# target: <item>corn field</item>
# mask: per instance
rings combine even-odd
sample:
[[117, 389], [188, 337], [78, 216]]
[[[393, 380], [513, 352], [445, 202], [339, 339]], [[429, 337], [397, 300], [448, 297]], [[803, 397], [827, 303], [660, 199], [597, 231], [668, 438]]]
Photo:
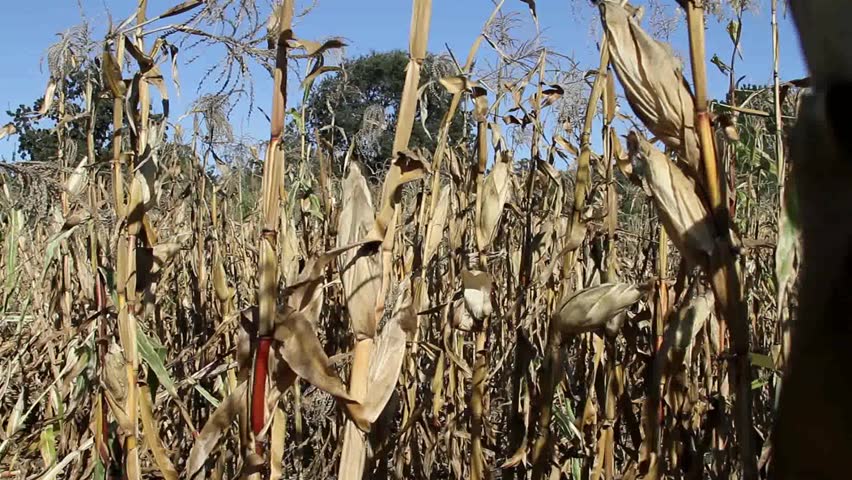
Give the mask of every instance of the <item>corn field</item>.
[[[558, 479], [849, 478], [852, 447], [850, 298], [845, 287], [852, 282], [852, 164], [848, 113], [852, 75], [852, 5], [841, 0], [771, 0], [758, 7], [771, 22], [775, 54], [771, 85], [743, 89], [734, 65], [751, 2], [671, 1], [689, 43], [672, 46], [644, 17], [661, 2], [596, 1], [579, 6], [593, 12], [599, 64], [571, 65], [541, 42], [510, 39], [510, 21], [525, 21], [539, 32], [546, 26], [534, 0], [525, 0], [518, 18], [516, 0], [480, 1], [491, 12], [466, 56], [451, 54], [440, 80], [426, 81], [423, 71], [431, 25], [432, 0], [412, 0], [408, 57], [393, 133], [392, 156], [378, 173], [367, 171], [361, 150], [337, 137], [334, 122], [312, 132], [306, 103], [316, 81], [345, 73], [337, 63], [346, 41], [333, 35], [321, 41], [300, 38], [299, 26], [311, 23], [311, 5], [245, 0], [187, 0], [159, 13], [140, 0], [111, 20], [102, 39], [87, 28], [69, 29], [48, 52], [49, 80], [42, 104], [30, 117], [47, 125], [57, 147], [47, 158], [0, 162], [0, 479], [40, 479]], [[185, 117], [171, 113], [169, 96], [180, 91], [179, 71], [194, 47], [226, 52], [209, 75], [213, 93], [200, 93]], [[728, 12], [730, 88], [724, 101], [709, 98], [706, 31], [727, 28], [714, 17]], [[810, 77], [781, 79], [778, 17], [792, 14]], [[262, 142], [240, 141], [228, 120], [229, 104], [255, 102], [268, 118], [269, 138]], [[426, 128], [428, 89], [448, 104], [429, 149], [411, 144], [412, 131]], [[70, 101], [72, 76], [81, 86], [82, 105]], [[108, 117], [108, 135], [95, 135], [99, 112]], [[21, 132], [10, 122], [0, 132], [13, 141]], [[248, 64], [261, 65], [268, 78], [253, 77]], [[462, 136], [449, 133], [458, 118], [464, 123]]]

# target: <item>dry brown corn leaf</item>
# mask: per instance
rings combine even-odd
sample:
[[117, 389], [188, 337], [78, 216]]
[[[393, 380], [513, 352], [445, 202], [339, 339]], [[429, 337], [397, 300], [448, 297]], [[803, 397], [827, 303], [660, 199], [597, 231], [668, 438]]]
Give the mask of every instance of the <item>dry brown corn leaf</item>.
[[154, 416], [153, 415], [151, 401], [151, 393], [147, 385], [140, 385], [138, 398], [140, 411], [144, 432], [144, 438], [146, 446], [154, 458], [156, 464], [163, 476], [167, 480], [178, 480], [178, 474], [161, 440]]
[[511, 192], [511, 164], [504, 158], [497, 162], [484, 181], [481, 209], [477, 214], [476, 222], [478, 247], [482, 251], [486, 249], [493, 240], [502, 212]]
[[114, 98], [123, 99], [127, 91], [127, 87], [122, 77], [121, 67], [118, 65], [117, 61], [108, 46], [105, 46], [102, 56], [102, 74], [104, 82], [108, 87]]
[[393, 217], [395, 206], [399, 201], [400, 187], [406, 183], [421, 179], [430, 171], [430, 165], [421, 153], [408, 150], [397, 153], [385, 178], [380, 211], [372, 230], [368, 237], [372, 241], [383, 241], [389, 225]]
[[443, 77], [439, 81], [444, 88], [450, 93], [455, 95], [462, 92], [467, 92], [470, 94], [475, 106], [474, 111], [474, 119], [477, 121], [485, 121], [488, 108], [487, 91], [475, 80], [471, 80], [469, 77], [462, 75]]
[[716, 232], [709, 210], [703, 200], [703, 195], [696, 183], [662, 153], [636, 132], [631, 132], [628, 136], [628, 150], [634, 167], [638, 167], [643, 184], [652, 197], [659, 216], [670, 238], [682, 255], [694, 265], [702, 265], [713, 252], [715, 244]]
[[300, 58], [320, 55], [331, 49], [336, 49], [344, 47], [348, 45], [340, 38], [332, 38], [321, 43], [320, 42], [302, 39], [291, 39], [290, 42], [291, 47], [304, 49], [304, 55], [291, 55], [291, 58]]
[[318, 292], [317, 291], [323, 283], [323, 274], [325, 267], [339, 255], [352, 249], [373, 243], [369, 240], [362, 240], [344, 246], [327, 251], [320, 255], [307, 261], [302, 271], [293, 284], [287, 286], [282, 293], [282, 297], [286, 299], [287, 305], [295, 311], [303, 311], [307, 308], [316, 300]]
[[609, 283], [585, 289], [573, 294], [561, 304], [554, 316], [558, 333], [562, 335], [567, 335], [583, 333], [606, 327], [621, 313], [641, 299], [642, 293], [636, 286], [620, 283]]
[[[357, 339], [373, 338], [376, 333], [375, 305], [381, 284], [381, 265], [379, 257], [374, 250], [370, 251], [363, 248], [340, 255], [341, 278], [346, 298], [346, 303], [352, 324], [352, 329]], [[338, 221], [337, 245], [350, 244], [365, 238], [375, 222], [373, 205], [370, 190], [358, 164], [354, 163], [350, 167], [350, 173], [343, 182], [342, 193], [342, 207]]]
[[486, 272], [475, 270], [462, 270], [462, 279], [465, 308], [478, 323], [491, 315], [493, 311], [492, 296], [493, 284], [490, 275]]
[[191, 449], [185, 473], [187, 478], [193, 479], [201, 470], [209, 456], [226, 430], [230, 427], [246, 403], [247, 382], [242, 382], [224, 399], [211, 415], [196, 439]]
[[345, 386], [338, 376], [331, 368], [327, 357], [310, 321], [300, 312], [289, 312], [277, 316], [274, 337], [277, 343], [276, 351], [288, 366], [299, 376], [318, 388], [346, 402], [353, 402]]
[[561, 86], [557, 84], [553, 84], [549, 85], [541, 84], [546, 87], [541, 92], [543, 98], [541, 108], [551, 105], [561, 98], [564, 94], [564, 90]]
[[121, 347], [114, 341], [110, 343], [107, 351], [104, 368], [104, 382], [106, 387], [112, 394], [119, 404], [123, 404], [127, 396], [128, 386], [127, 377], [125, 368], [126, 362]]
[[627, 100], [634, 112], [657, 138], [678, 153], [681, 158], [698, 172], [700, 163], [699, 141], [695, 128], [694, 100], [688, 86], [683, 77], [682, 68], [669, 46], [654, 39], [643, 30], [636, 19], [632, 17], [626, 8], [615, 1], [607, 0], [599, 3], [613, 66], [624, 89]]
[[187, 0], [183, 2], [170, 8], [158, 16], [157, 18], [162, 19], [168, 18], [174, 16], [184, 13], [191, 10], [205, 2], [205, 0]]
[[298, 260], [301, 255], [298, 238], [293, 225], [292, 221], [289, 217], [283, 220], [282, 230], [279, 236], [280, 248], [280, 262], [281, 274], [286, 286], [296, 281], [299, 271], [299, 264]]
[[442, 187], [438, 185], [440, 192], [436, 206], [428, 225], [424, 243], [423, 265], [428, 266], [432, 258], [437, 251], [443, 238], [449, 209], [450, 199], [450, 186]]
[[457, 75], [455, 76], [451, 76], [443, 77], [439, 79], [440, 84], [451, 94], [457, 94], [466, 91], [470, 92], [474, 86], [478, 86], [477, 82], [470, 80], [467, 76], [461, 75]]

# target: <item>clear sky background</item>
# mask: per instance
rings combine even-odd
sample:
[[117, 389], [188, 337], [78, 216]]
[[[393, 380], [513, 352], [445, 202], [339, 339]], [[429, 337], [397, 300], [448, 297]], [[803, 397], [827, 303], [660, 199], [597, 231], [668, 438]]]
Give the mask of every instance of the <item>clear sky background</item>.
[[[93, 27], [96, 39], [102, 36], [108, 23], [108, 10], [116, 22], [134, 12], [136, 2], [132, 0], [32, 0], [11, 2], [7, 0], [0, 22], [0, 40], [3, 62], [0, 71], [0, 126], [10, 121], [5, 110], [13, 110], [20, 104], [30, 104], [43, 94], [48, 77], [47, 69], [42, 60], [49, 45], [56, 41], [56, 34], [87, 19]], [[318, 0], [316, 7], [295, 26], [296, 36], [318, 40], [334, 36], [344, 37], [349, 45], [344, 53], [351, 57], [377, 50], [407, 49], [412, 2], [404, 0]], [[562, 54], [574, 57], [584, 69], [596, 69], [598, 61], [597, 42], [600, 28], [596, 18], [597, 10], [584, 0], [537, 0], [539, 21], [546, 43]], [[493, 8], [492, 0], [433, 0], [432, 22], [429, 38], [429, 50], [436, 53], [446, 52], [446, 43], [462, 61]], [[742, 58], [736, 65], [737, 76], [746, 76], [745, 83], [764, 84], [772, 81], [772, 45], [768, 0], [763, 0], [756, 12], [747, 12], [743, 20]], [[194, 63], [180, 67], [182, 96], [178, 97], [172, 92], [172, 119], [179, 118], [197, 96], [196, 89], [204, 70], [216, 59], [207, 57], [207, 52], [196, 51], [183, 56], [183, 61], [199, 54]], [[806, 75], [795, 31], [786, 9], [782, 7], [780, 22], [780, 39], [782, 47], [781, 70], [782, 79], [800, 78]], [[263, 115], [253, 114], [247, 122], [246, 109], [237, 109], [232, 120], [236, 135], [264, 139], [268, 134], [268, 125]], [[730, 57], [731, 43], [723, 25], [712, 18], [709, 22], [707, 54], [708, 60], [715, 52], [727, 62]], [[712, 98], [724, 97], [729, 79], [711, 64], [708, 68], [709, 84]], [[263, 70], [258, 70], [255, 79], [258, 96], [257, 101], [263, 108], [268, 102], [271, 81]], [[520, 32], [531, 34], [535, 31], [525, 3], [519, 0], [506, 0], [504, 10], [525, 12], [528, 22]], [[688, 58], [688, 43], [682, 27], [668, 39], [683, 58]], [[149, 14], [153, 15], [177, 4], [179, 0], [149, 0]], [[0, 158], [10, 161], [16, 139], [12, 137], [0, 141]], [[494, 54], [484, 41], [479, 53], [482, 58]], [[268, 11], [268, 0], [257, 0], [264, 13]], [[297, 0], [297, 8], [306, 2]], [[212, 57], [220, 53], [209, 52]]]

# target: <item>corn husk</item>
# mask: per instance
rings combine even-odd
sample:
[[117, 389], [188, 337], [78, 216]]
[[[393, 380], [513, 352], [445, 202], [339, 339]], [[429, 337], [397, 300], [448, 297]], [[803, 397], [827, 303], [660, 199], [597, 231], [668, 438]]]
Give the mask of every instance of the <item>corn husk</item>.
[[464, 303], [467, 311], [475, 321], [480, 322], [491, 315], [493, 311], [492, 299], [491, 296], [493, 288], [493, 284], [490, 275], [486, 272], [475, 270], [464, 270], [462, 273], [462, 278], [464, 298]]
[[708, 208], [703, 199], [703, 193], [692, 178], [688, 177], [680, 168], [640, 135], [632, 131], [628, 136], [628, 148], [631, 159], [641, 179], [646, 192], [652, 197], [655, 207], [669, 237], [684, 257], [693, 265], [704, 264], [715, 248], [716, 230]]
[[[378, 255], [360, 250], [354, 250], [340, 256], [341, 278], [343, 283], [347, 307], [356, 339], [373, 338], [376, 334], [375, 304], [381, 285], [381, 267]], [[350, 168], [350, 172], [343, 184], [343, 207], [338, 222], [338, 232], [337, 241], [338, 245], [346, 245], [365, 238], [374, 224], [373, 207], [370, 191], [358, 165], [353, 163]]]
[[697, 335], [701, 330], [712, 313], [714, 308], [714, 299], [711, 291], [695, 298], [680, 309], [674, 319], [667, 325], [662, 344], [656, 357], [657, 369], [661, 376], [660, 381], [665, 385], [670, 375], [678, 370], [683, 364], [685, 358]]
[[644, 31], [625, 6], [613, 1], [601, 1], [600, 7], [612, 64], [624, 89], [626, 97], [633, 111], [659, 140], [677, 152], [678, 156], [695, 170], [699, 172], [700, 158], [699, 142], [695, 127], [694, 99], [688, 85], [684, 79], [681, 64], [674, 56], [670, 46], [654, 39]]
[[477, 214], [476, 223], [477, 242], [480, 250], [486, 249], [494, 239], [501, 215], [511, 192], [511, 163], [505, 158], [500, 161], [496, 162], [492, 170], [484, 180], [483, 193], [480, 210]]
[[583, 333], [603, 328], [613, 322], [616, 317], [640, 299], [642, 294], [640, 290], [634, 286], [621, 283], [609, 283], [582, 290], [568, 297], [557, 310], [554, 316], [556, 330], [561, 336]]

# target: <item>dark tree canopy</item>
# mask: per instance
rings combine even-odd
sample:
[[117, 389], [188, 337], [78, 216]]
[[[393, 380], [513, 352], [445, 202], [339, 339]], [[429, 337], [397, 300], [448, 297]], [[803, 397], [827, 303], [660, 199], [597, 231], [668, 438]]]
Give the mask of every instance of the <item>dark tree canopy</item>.
[[[387, 161], [392, 155], [391, 151], [397, 115], [405, 79], [405, 69], [408, 63], [408, 54], [400, 49], [386, 52], [375, 52], [346, 61], [342, 65], [343, 71], [324, 78], [318, 82], [308, 101], [307, 110], [312, 113], [307, 123], [310, 130], [317, 131], [331, 124], [334, 117], [334, 125], [344, 131], [346, 139], [337, 131], [326, 127], [321, 133], [327, 141], [334, 135], [334, 143], [338, 151], [348, 149], [353, 141], [356, 145], [355, 153], [373, 175], [382, 172]], [[426, 126], [432, 137], [423, 128], [423, 102], [419, 105], [410, 143], [410, 147], [423, 147], [433, 151], [440, 123], [449, 105], [450, 96], [438, 82], [441, 77], [457, 73], [449, 59], [430, 54], [424, 62], [420, 83], [422, 90], [421, 101], [425, 100]], [[459, 139], [463, 133], [463, 120], [457, 115], [450, 128], [450, 139]]]
[[[30, 105], [20, 104], [15, 111], [6, 111], [18, 133], [18, 153], [23, 160], [38, 161], [54, 161], [57, 157], [57, 141], [55, 128], [60, 116], [55, 102], [45, 118], [38, 118], [37, 114], [45, 99], [41, 96]], [[92, 75], [92, 79], [95, 84], [93, 95], [96, 99], [96, 117], [94, 135], [96, 154], [100, 156], [108, 146], [112, 122], [112, 102], [97, 98], [99, 94], [99, 74], [94, 68], [88, 71], [83, 70], [75, 72], [67, 76], [64, 85], [66, 97], [66, 116], [73, 117], [85, 111], [84, 95], [86, 87], [87, 75]], [[77, 122], [65, 123], [66, 137], [77, 145], [78, 158], [86, 154], [87, 122]]]

